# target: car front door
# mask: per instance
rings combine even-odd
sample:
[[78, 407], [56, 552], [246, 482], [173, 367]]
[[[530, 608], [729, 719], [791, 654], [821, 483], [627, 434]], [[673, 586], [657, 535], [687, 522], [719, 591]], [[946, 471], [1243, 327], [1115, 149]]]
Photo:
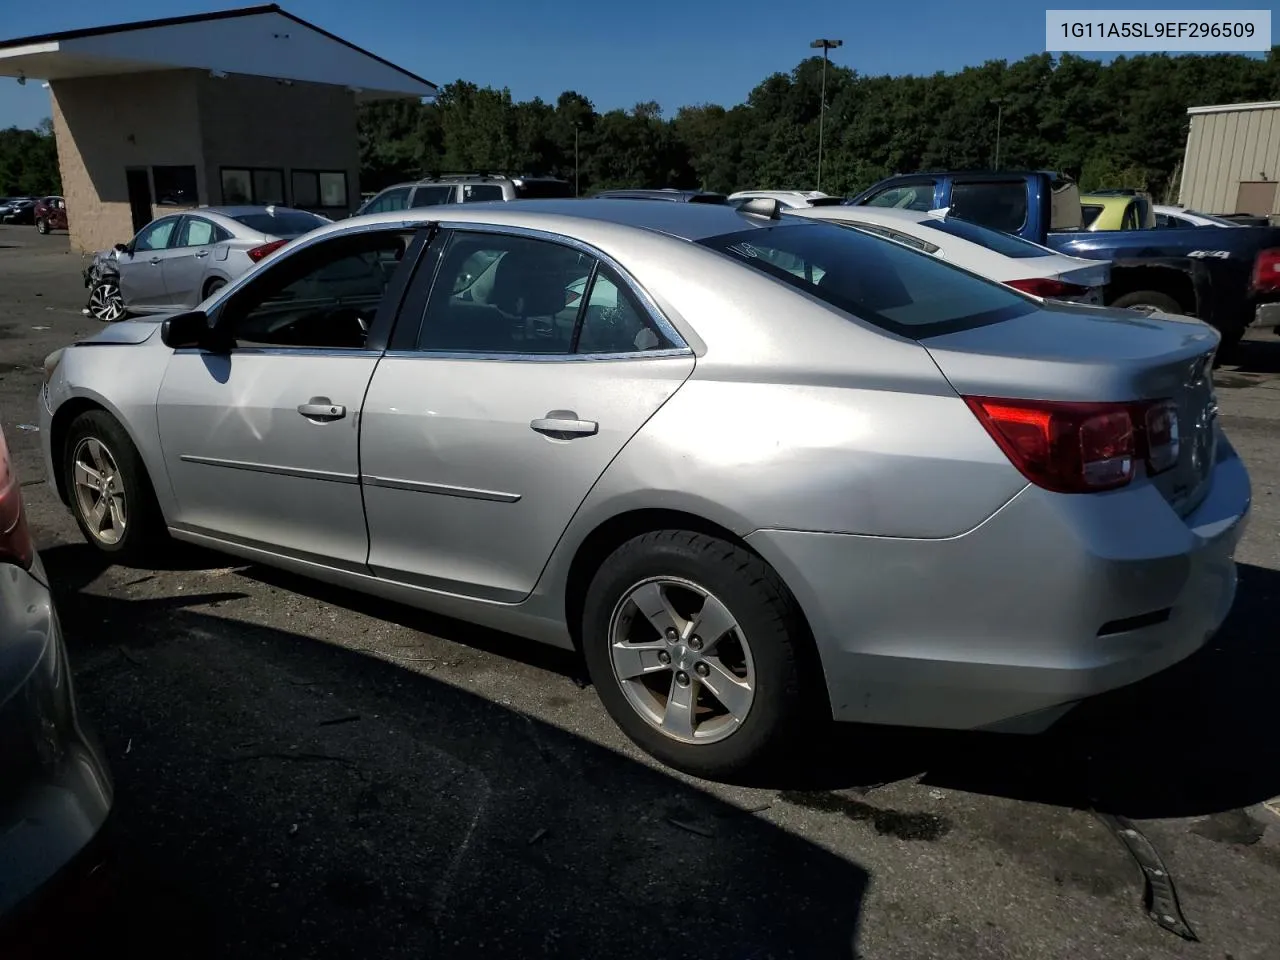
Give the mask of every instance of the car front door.
[[[425, 269], [407, 297], [392, 347], [373, 376], [362, 414], [361, 468], [370, 541], [369, 565], [378, 576], [423, 587], [511, 603], [529, 594], [570, 519], [611, 460], [693, 371], [694, 356], [616, 270], [568, 243], [478, 230], [445, 231], [433, 243], [429, 256], [440, 264], [433, 285]], [[592, 286], [585, 297], [572, 290], [585, 276]], [[478, 261], [492, 264], [477, 274]]]
[[218, 228], [210, 221], [199, 216], [188, 215], [183, 217], [177, 231], [177, 237], [162, 263], [162, 273], [169, 304], [176, 307], [193, 307], [203, 299], [203, 282], [213, 247], [218, 241]]
[[393, 312], [385, 291], [411, 260], [413, 234], [402, 229], [367, 229], [311, 243], [270, 264], [255, 279], [218, 304], [210, 321], [234, 340], [225, 353], [179, 348], [169, 361], [158, 399], [158, 423], [164, 458], [177, 502], [176, 527], [198, 538], [268, 551], [280, 556], [347, 569], [365, 570], [368, 542], [359, 481], [358, 441], [361, 405]]
[[163, 276], [163, 264], [170, 254], [170, 245], [176, 238], [176, 231], [181, 217], [175, 215], [156, 220], [141, 230], [130, 244], [128, 250], [120, 255], [117, 264], [121, 293], [126, 305], [131, 308], [159, 308], [169, 303]]

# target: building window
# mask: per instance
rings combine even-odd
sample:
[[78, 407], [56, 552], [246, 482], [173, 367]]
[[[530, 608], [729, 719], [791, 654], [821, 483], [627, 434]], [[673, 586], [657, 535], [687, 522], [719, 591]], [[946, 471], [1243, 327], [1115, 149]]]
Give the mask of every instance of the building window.
[[300, 208], [333, 209], [348, 209], [348, 199], [347, 176], [345, 171], [294, 170], [291, 175], [292, 197], [293, 206]]
[[285, 203], [283, 170], [263, 168], [221, 168], [222, 204], [282, 205]]
[[198, 205], [196, 170], [194, 166], [153, 166], [152, 171], [156, 204], [162, 206], [194, 206]]

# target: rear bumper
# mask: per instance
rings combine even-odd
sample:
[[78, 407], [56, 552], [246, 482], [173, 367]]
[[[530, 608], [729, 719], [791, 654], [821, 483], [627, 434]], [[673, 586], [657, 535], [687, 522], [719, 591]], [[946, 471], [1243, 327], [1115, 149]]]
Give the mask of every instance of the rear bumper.
[[834, 717], [838, 720], [949, 728], [987, 728], [1029, 732], [1044, 728], [1078, 700], [1140, 680], [1183, 659], [1204, 644], [1226, 618], [1236, 594], [1234, 551], [1246, 525], [1252, 495], [1245, 465], [1224, 442], [1208, 496], [1190, 516], [1181, 518], [1149, 484], [1101, 495], [1063, 496], [1028, 487], [975, 531], [946, 540], [905, 540], [795, 531], [759, 530], [747, 539], [781, 574], [803, 607], [819, 648]]
[[[0, 927], [8, 929], [40, 899], [47, 885], [81, 860], [103, 827], [112, 805], [112, 784], [99, 749], [78, 718], [64, 644], [48, 590], [38, 577], [15, 568], [0, 570], [0, 587], [7, 609], [0, 638], [0, 696], [8, 695], [0, 707], [0, 896]], [[22, 604], [23, 623], [14, 623], [14, 600]]]

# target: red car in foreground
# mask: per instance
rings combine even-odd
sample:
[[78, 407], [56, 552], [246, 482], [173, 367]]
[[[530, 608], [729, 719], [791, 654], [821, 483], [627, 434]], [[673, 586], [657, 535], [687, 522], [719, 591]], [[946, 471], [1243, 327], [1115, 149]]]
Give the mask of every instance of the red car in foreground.
[[64, 198], [57, 196], [48, 196], [37, 201], [34, 212], [34, 224], [39, 233], [46, 234], [53, 230], [68, 230], [68, 222], [66, 202]]

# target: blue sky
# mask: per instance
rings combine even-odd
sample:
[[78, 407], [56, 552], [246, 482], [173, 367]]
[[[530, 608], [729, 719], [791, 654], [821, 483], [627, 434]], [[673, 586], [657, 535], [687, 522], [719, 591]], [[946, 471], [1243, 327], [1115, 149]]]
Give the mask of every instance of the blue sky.
[[[483, 86], [509, 87], [515, 99], [554, 98], [564, 89], [577, 89], [603, 111], [655, 99], [669, 116], [681, 105], [695, 103], [737, 104], [769, 73], [791, 70], [808, 52], [808, 42], [821, 35], [845, 40], [832, 60], [870, 74], [950, 72], [991, 59], [1015, 60], [1043, 50], [1045, 7], [1087, 9], [1271, 9], [1278, 29], [1275, 5], [1237, 0], [1157, 3], [1075, 0], [916, 0], [910, 3], [750, 0], [651, 0], [646, 4], [612, 4], [605, 0], [475, 0], [457, 5], [403, 0], [281, 0], [286, 9], [441, 85], [462, 77]], [[246, 6], [253, 0], [115, 0], [63, 0], [57, 5], [7, 0], [0, 22], [0, 39], [83, 27]], [[49, 114], [48, 92], [34, 81], [20, 88], [14, 80], [0, 77], [0, 126], [33, 126]]]

